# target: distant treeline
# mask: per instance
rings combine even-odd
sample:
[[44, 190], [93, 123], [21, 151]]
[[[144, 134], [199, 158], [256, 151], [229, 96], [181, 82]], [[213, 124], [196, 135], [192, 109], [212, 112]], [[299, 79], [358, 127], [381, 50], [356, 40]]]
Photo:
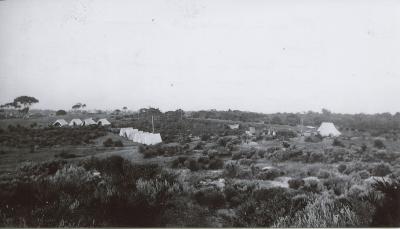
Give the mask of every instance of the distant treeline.
[[216, 119], [249, 122], [263, 122], [267, 124], [274, 124], [289, 125], [293, 126], [301, 124], [301, 120], [303, 120], [303, 125], [318, 126], [323, 122], [334, 122], [338, 127], [351, 130], [367, 131], [378, 134], [381, 132], [396, 131], [400, 129], [400, 112], [393, 115], [389, 113], [373, 114], [345, 114], [333, 113], [323, 108], [322, 112], [316, 112], [310, 111], [306, 113], [284, 113], [266, 114], [251, 112], [245, 112], [236, 110], [220, 111], [213, 110], [207, 111], [199, 111], [191, 113], [191, 117], [195, 118]]
[[389, 113], [371, 114], [343, 114], [330, 112], [329, 110], [324, 109], [320, 112], [315, 112], [311, 111], [304, 113], [281, 113], [267, 114], [234, 110], [221, 111], [215, 110], [205, 110], [189, 112], [187, 113], [182, 110], [171, 111], [163, 112], [156, 108], [145, 108], [140, 109], [139, 114], [131, 116], [144, 120], [148, 120], [151, 127], [151, 119], [152, 115], [155, 120], [161, 120], [176, 121], [188, 118], [203, 119], [210, 119], [227, 120], [235, 122], [254, 122], [268, 124], [288, 125], [293, 126], [299, 125], [302, 123], [306, 126], [313, 126], [317, 127], [323, 122], [333, 122], [340, 130], [350, 130], [363, 132], [365, 131], [369, 132], [373, 135], [378, 136], [384, 134], [397, 134], [400, 130], [400, 114], [399, 112], [393, 115]]

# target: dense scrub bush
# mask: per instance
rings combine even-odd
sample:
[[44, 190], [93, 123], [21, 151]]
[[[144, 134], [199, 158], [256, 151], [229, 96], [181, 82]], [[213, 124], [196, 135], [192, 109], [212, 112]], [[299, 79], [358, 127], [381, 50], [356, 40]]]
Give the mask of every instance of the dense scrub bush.
[[244, 158], [242, 159], [240, 159], [239, 162], [240, 165], [249, 166], [255, 163], [256, 162], [252, 159], [248, 159]]
[[297, 137], [297, 133], [295, 131], [289, 130], [279, 130], [277, 131], [276, 132], [276, 137], [282, 139], [287, 139]]
[[237, 160], [241, 159], [243, 155], [242, 152], [234, 152], [232, 155], [232, 160]]
[[300, 149], [288, 149], [284, 150], [277, 150], [272, 153], [268, 153], [268, 154], [266, 157], [266, 158], [277, 162], [286, 161], [302, 161], [304, 157], [303, 155], [303, 151]]
[[363, 171], [358, 172], [358, 176], [359, 175], [361, 179], [366, 179], [370, 177], [370, 173], [366, 170], [361, 170]]
[[209, 169], [215, 170], [218, 169], [222, 169], [224, 165], [224, 163], [222, 159], [218, 158], [211, 158], [209, 161]]
[[326, 179], [332, 177], [331, 171], [330, 173], [328, 170], [320, 170], [318, 173], [317, 177], [321, 179]]
[[222, 169], [224, 164], [222, 159], [221, 159], [217, 157], [204, 156], [197, 158], [191, 158], [184, 156], [180, 156], [172, 161], [171, 168], [187, 168], [191, 170], [192, 171], [205, 170], [209, 169], [211, 170]]
[[177, 143], [171, 143], [167, 144], [161, 143], [160, 144], [152, 145], [141, 145], [139, 148], [139, 152], [143, 154], [145, 159], [146, 158], [150, 158], [158, 156], [163, 156], [167, 157], [172, 156], [183, 154], [188, 148], [188, 147], [185, 143], [184, 145]]
[[236, 163], [230, 162], [232, 163], [227, 163], [224, 168], [224, 176], [228, 177], [229, 178], [233, 178], [237, 177], [240, 171], [240, 166]]
[[384, 196], [383, 200], [374, 202], [376, 209], [374, 216], [373, 215], [371, 226], [376, 227], [398, 227], [400, 224], [400, 181], [398, 177], [397, 179], [385, 181], [378, 181], [373, 184], [373, 188], [377, 191], [383, 194]]
[[261, 172], [256, 175], [256, 178], [262, 180], [272, 180], [280, 176], [284, 175], [284, 172], [278, 169], [274, 168], [264, 171]]
[[304, 186], [305, 183], [303, 179], [297, 178], [293, 178], [295, 179], [291, 179], [288, 181], [289, 187], [289, 188], [296, 189], [298, 189]]
[[113, 140], [110, 138], [109, 138], [103, 142], [103, 146], [107, 147], [111, 147], [115, 144], [113, 144]]
[[209, 190], [201, 190], [195, 193], [194, 196], [195, 200], [201, 205], [206, 206], [212, 208], [221, 208], [225, 203], [225, 197], [223, 193], [217, 190], [211, 189], [207, 189]]
[[58, 110], [56, 113], [57, 116], [62, 116], [67, 114], [68, 113], [64, 110]]
[[328, 190], [332, 190], [333, 191], [335, 195], [340, 195], [345, 193], [351, 186], [351, 185], [349, 180], [342, 177], [335, 177], [331, 178], [324, 180], [323, 184]]
[[347, 166], [344, 164], [340, 164], [337, 168], [340, 173], [342, 173], [346, 170]]
[[41, 129], [35, 129], [27, 128], [19, 126], [14, 126], [10, 125], [7, 132], [0, 134], [0, 144], [5, 146], [16, 147], [29, 147], [32, 145], [36, 145], [40, 147], [51, 147], [57, 145], [63, 146], [68, 145], [72, 145], [91, 144], [93, 140], [100, 137], [105, 136], [107, 132], [105, 128], [96, 126], [91, 127], [69, 128], [62, 128], [52, 127]]
[[140, 145], [139, 147], [139, 151], [142, 155], [143, 153], [144, 158], [150, 158], [158, 156], [164, 155], [164, 153], [163, 149], [162, 149], [160, 144], [156, 144], [158, 145]]
[[349, 207], [341, 204], [330, 198], [325, 195], [323, 195], [310, 202], [309, 202], [307, 206], [302, 210], [298, 212], [292, 217], [286, 216], [282, 217], [276, 222], [274, 226], [279, 227], [335, 227], [347, 227], [356, 226], [360, 225], [359, 220], [355, 212]]
[[319, 180], [315, 179], [305, 179], [304, 182], [305, 182], [302, 188], [302, 190], [306, 191], [307, 192], [319, 193], [323, 190], [323, 186]]
[[78, 157], [76, 154], [67, 152], [65, 151], [64, 151], [60, 153], [55, 155], [55, 157], [59, 157], [63, 159], [67, 159], [74, 158]]
[[306, 162], [311, 163], [323, 162], [325, 160], [325, 156], [324, 153], [320, 152], [309, 152], [311, 153], [307, 153]]
[[[8, 206], [1, 209], [0, 225], [20, 225], [21, 218], [26, 226], [36, 227], [63, 226], [72, 226], [76, 227], [87, 226], [163, 226], [163, 215], [167, 208], [173, 206], [173, 198], [177, 197], [182, 190], [182, 185], [177, 182], [175, 175], [161, 170], [157, 165], [135, 165], [119, 157], [113, 157], [105, 159], [91, 159], [82, 164], [57, 164], [51, 173], [47, 171], [40, 171], [44, 168], [48, 168], [49, 164], [24, 167], [21, 172], [30, 176], [22, 175], [10, 182], [0, 182], [0, 206]], [[101, 175], [95, 175], [92, 171], [99, 171]], [[40, 174], [40, 177], [33, 174]]]
[[385, 148], [385, 146], [382, 140], [378, 139], [374, 140], [374, 147], [380, 149]]
[[391, 166], [389, 164], [385, 163], [380, 163], [374, 167], [371, 171], [371, 174], [374, 176], [380, 176], [382, 177], [387, 175], [391, 173], [392, 173], [391, 168]]
[[316, 143], [321, 142], [323, 140], [322, 136], [318, 134], [318, 135], [313, 136], [309, 136], [304, 139], [305, 142]]
[[341, 147], [345, 147], [345, 144], [344, 146], [343, 141], [342, 143], [339, 139], [335, 138], [333, 141], [332, 145], [335, 146]]
[[235, 219], [234, 226], [239, 227], [267, 227], [272, 225], [279, 217], [286, 216], [293, 216], [295, 212], [303, 209], [306, 204], [301, 198], [293, 198], [293, 194], [289, 192], [285, 189], [279, 188], [273, 188], [269, 189], [263, 189], [254, 191], [252, 197], [238, 206], [237, 211], [237, 216]]
[[289, 148], [290, 146], [290, 144], [288, 142], [284, 141], [283, 140], [282, 145], [284, 148]]

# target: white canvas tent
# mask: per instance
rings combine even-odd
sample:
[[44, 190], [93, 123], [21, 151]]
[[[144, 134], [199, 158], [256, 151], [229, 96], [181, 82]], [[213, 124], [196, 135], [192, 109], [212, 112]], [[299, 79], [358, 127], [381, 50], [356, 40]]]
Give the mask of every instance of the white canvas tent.
[[318, 129], [318, 133], [323, 137], [336, 137], [341, 135], [341, 134], [336, 128], [333, 123], [329, 122], [323, 122], [319, 128]]
[[53, 127], [54, 126], [60, 127], [65, 126], [69, 124], [63, 119], [59, 119], [57, 120], [53, 123]]
[[83, 126], [96, 125], [96, 122], [91, 118], [87, 118], [89, 119], [85, 119], [83, 122]]
[[69, 126], [80, 126], [84, 123], [79, 119], [72, 119], [69, 124]]
[[122, 137], [128, 138], [129, 134], [129, 133], [133, 132], [133, 128], [129, 127], [130, 128], [120, 128], [120, 133], [118, 134]]
[[106, 119], [104, 118], [99, 120], [98, 119], [97, 124], [104, 126], [111, 125], [111, 123]]
[[139, 129], [134, 129], [130, 127], [131, 128], [121, 128], [120, 131], [119, 135], [133, 141], [134, 142], [141, 143], [139, 144], [152, 145], [157, 144], [162, 142], [161, 135], [158, 133], [150, 133], [137, 130]]
[[232, 124], [228, 125], [230, 129], [238, 129], [239, 128], [239, 124]]

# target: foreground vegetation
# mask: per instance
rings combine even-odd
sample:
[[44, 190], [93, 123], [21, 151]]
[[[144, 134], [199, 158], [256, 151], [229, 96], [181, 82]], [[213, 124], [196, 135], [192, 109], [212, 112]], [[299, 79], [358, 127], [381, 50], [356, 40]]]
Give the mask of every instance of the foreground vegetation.
[[[20, 167], [18, 177], [11, 180], [2, 180], [0, 190], [0, 226], [28, 226], [32, 227], [57, 226], [77, 227], [82, 226], [238, 226], [320, 227], [393, 226], [399, 225], [400, 179], [390, 179], [373, 183], [370, 188], [358, 190], [353, 187], [342, 195], [331, 194], [327, 188], [320, 187], [316, 184], [302, 184], [288, 189], [282, 188], [260, 188], [255, 182], [244, 185], [236, 184], [227, 176], [225, 185], [221, 187], [201, 187], [190, 174], [162, 168], [154, 164], [141, 165], [132, 163], [116, 156], [105, 159], [93, 158], [74, 163], [63, 160], [36, 164], [28, 163]], [[334, 185], [340, 185], [339, 181]]]
[[[18, 164], [18, 168], [12, 174], [0, 173], [0, 226], [61, 227], [139, 226], [154, 227], [162, 226], [247, 227], [339, 227], [400, 226], [400, 144], [391, 128], [380, 124], [365, 130], [352, 130], [351, 124], [342, 118], [341, 126], [342, 136], [334, 139], [318, 136], [302, 137], [294, 125], [295, 117], [282, 113], [281, 123], [272, 125], [276, 132], [275, 136], [267, 135], [270, 126], [264, 116], [251, 113], [242, 115], [239, 129], [232, 130], [227, 125], [235, 122], [220, 119], [236, 120], [236, 111], [206, 113], [212, 120], [203, 119], [201, 111], [193, 114], [194, 118], [184, 118], [181, 111], [161, 113], [156, 109], [143, 109], [138, 116], [126, 114], [110, 118], [114, 128], [106, 129], [101, 127], [73, 128], [44, 128], [33, 125], [10, 125], [0, 130], [0, 157]], [[151, 116], [155, 117], [155, 129], [163, 136], [163, 143], [152, 146], [138, 145], [118, 136], [118, 127], [134, 127], [144, 131], [151, 131]], [[257, 132], [251, 136], [245, 133], [249, 126], [256, 126]], [[30, 155], [32, 160], [26, 161], [16, 161], [21, 155]], [[334, 119], [341, 116], [332, 114], [328, 114]], [[35, 156], [40, 154], [46, 155], [35, 160]], [[80, 148], [79, 154], [74, 155], [76, 148]]]

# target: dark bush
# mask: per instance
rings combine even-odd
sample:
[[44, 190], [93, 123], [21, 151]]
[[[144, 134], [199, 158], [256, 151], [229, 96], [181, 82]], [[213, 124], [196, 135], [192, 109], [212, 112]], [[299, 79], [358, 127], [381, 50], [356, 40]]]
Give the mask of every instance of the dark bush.
[[339, 172], [342, 173], [346, 170], [347, 166], [344, 164], [340, 164], [337, 169], [338, 169]]
[[59, 157], [65, 159], [75, 158], [78, 156], [76, 155], [75, 154], [63, 151], [64, 152], [59, 153], [61, 154], [55, 155], [55, 157]]
[[266, 171], [263, 171], [256, 175], [257, 179], [264, 180], [272, 180], [278, 177], [283, 175], [283, 172], [281, 170], [273, 168]]
[[212, 137], [208, 134], [204, 134], [201, 136], [201, 140], [204, 141], [209, 141], [211, 138]]
[[294, 178], [296, 179], [292, 179], [288, 181], [289, 187], [293, 189], [297, 189], [301, 188], [305, 184], [304, 180], [299, 178]]
[[199, 191], [194, 194], [194, 197], [197, 202], [202, 205], [205, 206], [212, 208], [221, 208], [225, 203], [225, 198], [224, 194], [216, 190], [205, 190], [203, 191]]
[[121, 140], [118, 140], [114, 141], [114, 147], [123, 147], [124, 146]]
[[335, 146], [341, 147], [345, 147], [345, 146], [339, 139], [335, 138], [333, 141], [332, 145]]
[[107, 147], [111, 147], [114, 146], [113, 140], [110, 138], [106, 139], [103, 143], [103, 146]]
[[212, 158], [214, 159], [210, 159], [209, 164], [209, 169], [213, 169], [214, 170], [218, 169], [222, 169], [224, 164], [223, 160], [219, 158]]
[[56, 113], [57, 116], [62, 116], [67, 114], [68, 113], [64, 110], [58, 110]]
[[384, 194], [384, 198], [380, 201], [374, 202], [376, 209], [375, 213], [372, 219], [372, 222], [370, 226], [375, 227], [398, 227], [400, 224], [400, 219], [399, 215], [400, 211], [400, 179], [396, 179], [392, 180], [382, 181], [378, 181], [373, 184], [373, 188], [377, 191]]
[[373, 176], [380, 176], [382, 177], [387, 175], [391, 173], [392, 172], [390, 168], [390, 165], [386, 163], [381, 163], [379, 164], [373, 168], [371, 172]]
[[195, 159], [189, 159], [184, 162], [184, 163], [186, 167], [192, 171], [196, 171], [200, 169], [199, 165]]
[[377, 139], [375, 140], [374, 141], [374, 147], [380, 149], [385, 148], [385, 146], [382, 140]]

